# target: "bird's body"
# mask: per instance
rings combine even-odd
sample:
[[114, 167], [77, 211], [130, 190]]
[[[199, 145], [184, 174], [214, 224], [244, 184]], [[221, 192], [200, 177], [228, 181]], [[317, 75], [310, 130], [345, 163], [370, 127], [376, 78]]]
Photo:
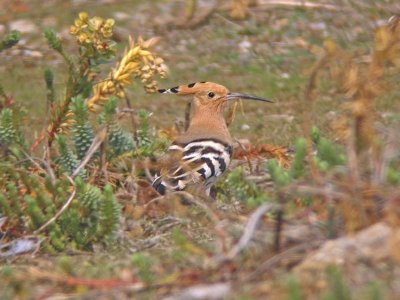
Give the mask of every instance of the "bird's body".
[[209, 82], [200, 82], [176, 87], [166, 90], [159, 90], [160, 93], [171, 93], [179, 95], [194, 95], [191, 105], [191, 118], [189, 126], [186, 132], [175, 140], [169, 148], [168, 154], [161, 159], [163, 167], [157, 175], [153, 182], [153, 187], [161, 194], [165, 194], [166, 190], [177, 191], [185, 190], [190, 186], [197, 185], [204, 189], [208, 195], [212, 185], [215, 181], [228, 167], [230, 163], [232, 155], [232, 144], [233, 142], [224, 117], [224, 106], [227, 101], [231, 99], [238, 98], [250, 99], [262, 101], [271, 101], [257, 97], [241, 94], [231, 93], [223, 86]]

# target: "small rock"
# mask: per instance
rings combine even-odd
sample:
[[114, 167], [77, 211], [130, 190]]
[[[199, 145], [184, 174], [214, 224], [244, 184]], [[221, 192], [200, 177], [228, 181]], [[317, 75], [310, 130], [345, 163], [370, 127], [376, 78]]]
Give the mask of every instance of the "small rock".
[[288, 73], [281, 73], [281, 78], [286, 79], [290, 78], [290, 74]]
[[248, 53], [250, 50], [252, 46], [252, 44], [248, 39], [246, 36], [245, 39], [239, 43], [238, 48], [239, 46], [239, 52], [244, 53]]
[[177, 295], [165, 298], [163, 299], [166, 300], [211, 300], [226, 299], [231, 290], [230, 284], [226, 283], [215, 283], [217, 284], [204, 285], [200, 285], [194, 286], [187, 288]]
[[131, 19], [132, 17], [131, 15], [125, 12], [114, 12], [113, 14], [113, 18], [118, 21], [122, 21]]
[[41, 52], [34, 50], [25, 50], [21, 53], [25, 56], [33, 58], [38, 58], [38, 59], [43, 57], [43, 54]]
[[241, 126], [241, 130], [245, 131], [250, 129], [250, 126], [248, 124], [244, 124]]
[[19, 20], [13, 21], [9, 23], [9, 26], [10, 30], [17, 30], [23, 33], [31, 34], [36, 33], [38, 32], [38, 28], [32, 21], [25, 19], [21, 19]]
[[293, 115], [281, 114], [271, 114], [273, 115], [268, 115], [268, 120], [277, 121], [285, 121], [290, 123], [294, 120], [294, 116]]
[[309, 24], [309, 28], [312, 30], [320, 31], [325, 30], [327, 26], [326, 26], [325, 22], [314, 22]]
[[[300, 280], [301, 285], [310, 288], [318, 288], [315, 284], [319, 281], [325, 281], [325, 270], [332, 265], [344, 270], [343, 275], [346, 276], [346, 281], [361, 285], [366, 284], [375, 280], [379, 279], [380, 274], [384, 274], [389, 266], [395, 268], [396, 264], [393, 258], [393, 245], [391, 242], [395, 233], [400, 232], [398, 228], [393, 229], [384, 222], [380, 222], [361, 231], [354, 236], [347, 236], [326, 242], [317, 250], [306, 258], [294, 269], [294, 273]], [[400, 267], [398, 263], [396, 267]]]
[[388, 20], [384, 19], [379, 19], [374, 22], [377, 27], [383, 26], [388, 24]]

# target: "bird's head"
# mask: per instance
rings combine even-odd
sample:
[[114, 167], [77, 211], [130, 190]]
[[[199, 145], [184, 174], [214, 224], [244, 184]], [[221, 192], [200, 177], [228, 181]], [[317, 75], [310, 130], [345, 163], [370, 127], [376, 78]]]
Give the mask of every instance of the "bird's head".
[[211, 82], [199, 82], [186, 85], [182, 85], [178, 86], [168, 89], [158, 89], [159, 93], [174, 94], [182, 96], [191, 95], [193, 96], [193, 101], [194, 109], [203, 107], [218, 108], [222, 107], [222, 105], [230, 100], [239, 99], [243, 99], [260, 101], [267, 102], [273, 102], [270, 100], [255, 96], [239, 93], [230, 92], [227, 88], [221, 85]]

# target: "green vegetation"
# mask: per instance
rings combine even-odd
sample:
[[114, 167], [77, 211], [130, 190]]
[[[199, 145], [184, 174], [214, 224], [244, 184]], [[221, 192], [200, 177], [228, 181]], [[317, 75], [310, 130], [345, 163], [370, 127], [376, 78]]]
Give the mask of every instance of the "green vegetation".
[[[0, 38], [0, 56], [10, 56], [0, 71], [8, 74], [0, 79], [0, 260], [6, 262], [0, 269], [0, 296], [7, 298], [44, 298], [56, 293], [87, 297], [159, 299], [198, 285], [229, 284], [229, 299], [359, 299], [384, 299], [387, 295], [398, 296], [392, 288], [398, 266], [394, 249], [389, 260], [378, 264], [361, 257], [351, 270], [337, 266], [322, 267], [306, 280], [296, 270], [315, 249], [322, 249], [325, 239], [354, 236], [384, 219], [390, 226], [390, 245], [397, 245], [396, 194], [400, 180], [400, 162], [397, 130], [400, 118], [397, 102], [400, 92], [398, 87], [400, 24], [399, 18], [386, 22], [390, 4], [367, 3], [361, 7], [356, 2], [339, 13], [336, 7], [318, 3], [318, 8], [277, 7], [267, 12], [257, 5], [247, 14], [246, 1], [236, 1], [229, 15], [224, 8], [216, 7], [202, 21], [197, 1], [187, 1], [183, 24], [156, 16], [155, 4], [176, 12], [178, 5], [164, 2], [139, 1], [134, 5], [145, 9], [134, 11], [161, 39], [129, 38], [115, 28], [132, 26], [129, 20], [105, 19], [82, 13], [71, 23], [72, 16], [61, 16], [55, 30], [43, 25], [43, 37], [37, 37], [45, 54], [42, 61], [26, 66], [18, 59], [19, 41], [27, 36], [14, 30]], [[151, 175], [158, 166], [154, 162], [183, 127], [184, 102], [148, 94], [156, 91], [158, 78], [165, 78], [164, 62], [155, 52], [168, 58], [169, 76], [160, 86], [164, 87], [204, 80], [218, 82], [237, 92], [247, 92], [273, 99], [275, 103], [267, 106], [244, 102], [228, 108], [229, 117], [237, 116], [230, 129], [239, 141], [231, 168], [216, 184], [216, 201], [193, 196], [190, 206], [182, 203], [185, 195], [158, 197], [149, 184]], [[90, 9], [91, 14], [118, 19], [107, 6]], [[17, 242], [25, 242], [28, 254], [17, 256]], [[71, 24], [67, 39], [61, 29]], [[116, 11], [122, 8], [116, 3], [111, 5]]]

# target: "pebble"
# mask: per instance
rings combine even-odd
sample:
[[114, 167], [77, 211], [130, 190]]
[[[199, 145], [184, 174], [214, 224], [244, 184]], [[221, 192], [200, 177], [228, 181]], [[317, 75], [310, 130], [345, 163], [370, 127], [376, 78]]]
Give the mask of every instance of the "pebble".
[[25, 19], [19, 19], [21, 20], [16, 20], [9, 23], [9, 29], [12, 30], [17, 30], [21, 32], [21, 33], [25, 33], [29, 34], [36, 33], [38, 32], [38, 28], [32, 21]]
[[309, 24], [309, 28], [312, 30], [320, 31], [325, 30], [326, 30], [327, 27], [325, 22], [313, 22]]
[[35, 50], [23, 50], [22, 54], [25, 56], [33, 58], [42, 58], [43, 56], [44, 55], [40, 52]]
[[250, 126], [248, 124], [244, 124], [241, 126], [241, 130], [245, 131], [250, 129]]
[[127, 20], [132, 18], [133, 17], [129, 14], [125, 12], [117, 12], [113, 13], [113, 18], [118, 21], [122, 21]]
[[288, 79], [290, 78], [290, 74], [288, 73], [281, 73], [281, 78]]

